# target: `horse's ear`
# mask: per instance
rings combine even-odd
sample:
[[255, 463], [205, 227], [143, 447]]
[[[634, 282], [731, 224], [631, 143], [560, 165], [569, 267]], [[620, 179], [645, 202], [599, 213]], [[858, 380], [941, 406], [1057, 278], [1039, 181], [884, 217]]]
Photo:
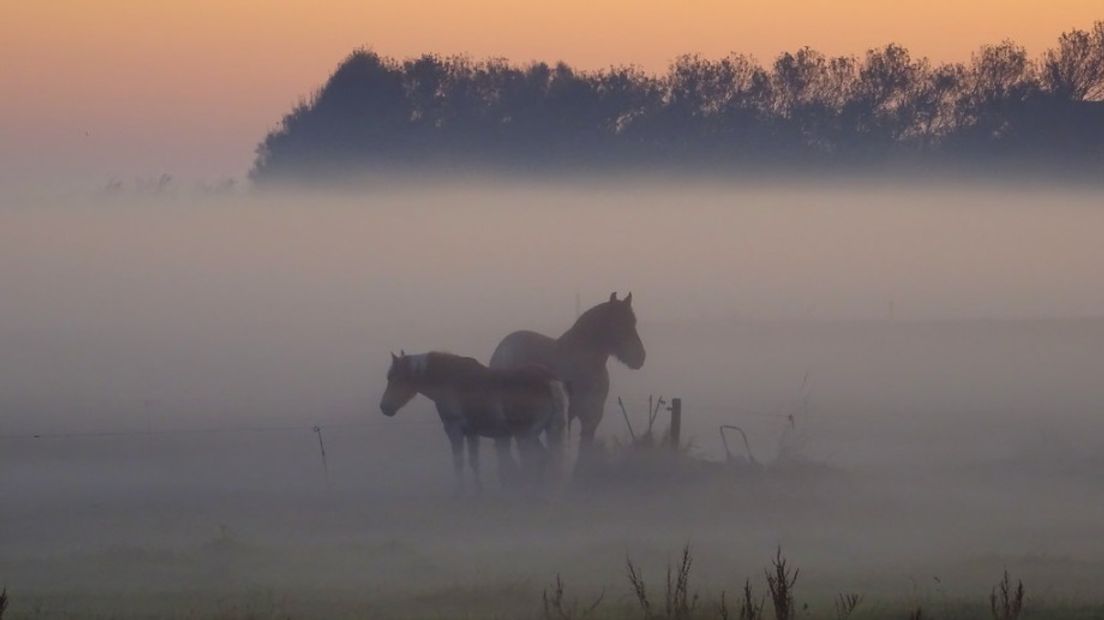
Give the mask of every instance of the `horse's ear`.
[[396, 363], [398, 360], [398, 358], [392, 351], [391, 354], [392, 363]]
[[617, 301], [617, 295], [616, 291], [612, 292], [611, 292], [609, 300], [609, 302], [612, 302]]
[[405, 351], [406, 350], [401, 349], [400, 352], [400, 357], [404, 357], [406, 356]]
[[632, 299], [632, 292], [629, 292], [625, 298], [623, 300], [626, 305], [631, 305]]

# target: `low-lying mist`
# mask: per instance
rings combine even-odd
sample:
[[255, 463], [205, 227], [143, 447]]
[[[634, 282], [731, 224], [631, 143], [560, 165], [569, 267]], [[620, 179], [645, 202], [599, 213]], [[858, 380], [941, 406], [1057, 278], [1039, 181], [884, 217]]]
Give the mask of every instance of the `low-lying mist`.
[[[621, 591], [625, 554], [646, 563], [653, 578], [687, 540], [695, 546], [702, 588], [733, 588], [757, 574], [779, 544], [799, 563], [810, 598], [859, 589], [887, 600], [983, 595], [1004, 566], [1018, 570], [1041, 595], [1093, 601], [1104, 561], [1099, 535], [1104, 439], [1104, 289], [1099, 286], [1104, 218], [1096, 193], [1049, 186], [858, 180], [706, 181], [700, 178], [622, 178], [607, 181], [510, 183], [476, 177], [446, 180], [397, 178], [364, 192], [267, 192], [215, 196], [122, 194], [65, 200], [7, 199], [0, 212], [0, 527], [0, 581], [54, 609], [100, 605], [110, 615], [109, 593], [199, 592], [197, 601], [247, 593], [246, 607], [333, 616], [392, 601], [411, 615], [481, 608], [482, 587], [510, 609], [537, 609], [540, 589], [558, 572], [584, 592]], [[617, 396], [639, 432], [649, 396], [682, 397], [687, 458], [710, 462], [708, 481], [689, 485], [649, 479], [534, 496], [497, 489], [491, 446], [484, 448], [486, 493], [454, 498], [448, 448], [432, 405], [421, 398], [389, 420], [377, 408], [391, 351], [449, 350], [487, 360], [500, 338], [519, 328], [557, 335], [612, 291], [632, 292], [648, 362], [637, 372], [611, 361], [612, 389], [599, 435], [612, 453], [629, 441]], [[770, 464], [784, 452], [808, 468], [762, 478], [724, 466], [719, 424], [740, 425], [758, 461]], [[343, 592], [351, 607], [304, 608], [314, 592]]]

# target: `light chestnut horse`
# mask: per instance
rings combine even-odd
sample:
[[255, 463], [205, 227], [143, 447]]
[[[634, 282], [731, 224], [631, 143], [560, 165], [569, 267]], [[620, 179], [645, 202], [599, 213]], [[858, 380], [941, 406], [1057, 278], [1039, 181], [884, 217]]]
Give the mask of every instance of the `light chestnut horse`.
[[[450, 443], [458, 492], [464, 489], [463, 461], [466, 442], [468, 461], [477, 490], [482, 488], [479, 470], [479, 437], [494, 438], [499, 458], [499, 473], [503, 483], [512, 482], [513, 468], [510, 440], [516, 439], [524, 471], [532, 479], [542, 478], [547, 467], [557, 465], [563, 450], [565, 397], [562, 384], [550, 370], [536, 365], [507, 369], [490, 369], [473, 358], [440, 352], [430, 352], [425, 354], [392, 356], [387, 386], [379, 404], [383, 414], [391, 418], [417, 394], [422, 394], [434, 402]], [[550, 463], [540, 439], [541, 433], [546, 433], [553, 459]]]
[[565, 385], [569, 400], [568, 421], [577, 417], [581, 424], [581, 451], [589, 448], [602, 417], [609, 389], [608, 358], [613, 356], [631, 369], [640, 369], [645, 362], [646, 352], [636, 328], [636, 317], [632, 308], [632, 292], [620, 301], [614, 291], [608, 301], [597, 305], [584, 312], [567, 331], [557, 338], [530, 331], [517, 331], [508, 335], [499, 343], [490, 360], [490, 367], [498, 369], [517, 368], [532, 364], [550, 368]]

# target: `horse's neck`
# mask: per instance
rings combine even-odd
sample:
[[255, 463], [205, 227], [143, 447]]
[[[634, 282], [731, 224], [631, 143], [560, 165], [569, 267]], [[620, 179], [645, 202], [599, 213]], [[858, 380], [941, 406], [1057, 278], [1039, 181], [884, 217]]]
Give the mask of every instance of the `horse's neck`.
[[488, 379], [489, 370], [477, 364], [469, 363], [465, 360], [443, 365], [439, 358], [432, 367], [428, 362], [417, 385], [418, 392], [437, 403], [447, 403], [456, 399], [463, 383], [471, 384], [473, 381], [477, 384], [485, 383]]
[[433, 401], [439, 403], [450, 399], [456, 389], [453, 383], [441, 369], [435, 366], [431, 368], [426, 360], [415, 382], [419, 393]]
[[582, 367], [590, 370], [600, 367], [604, 367], [609, 357], [609, 353], [599, 341], [587, 330], [576, 324], [557, 339], [556, 344], [557, 356], [562, 360], [575, 367]]
[[418, 392], [427, 398], [437, 403], [444, 403], [451, 400], [454, 390], [448, 385], [437, 383], [423, 383], [418, 387]]

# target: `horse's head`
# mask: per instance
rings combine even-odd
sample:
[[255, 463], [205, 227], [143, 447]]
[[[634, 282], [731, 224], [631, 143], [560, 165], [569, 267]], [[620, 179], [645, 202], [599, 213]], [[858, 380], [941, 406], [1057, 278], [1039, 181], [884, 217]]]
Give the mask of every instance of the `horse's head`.
[[636, 328], [637, 319], [632, 308], [632, 295], [631, 291], [623, 300], [618, 300], [615, 292], [610, 295], [609, 301], [601, 306], [605, 306], [602, 313], [604, 326], [601, 332], [604, 336], [605, 342], [609, 353], [633, 370], [641, 368], [645, 362], [646, 352]]
[[380, 408], [383, 414], [389, 417], [393, 416], [417, 394], [417, 379], [420, 371], [421, 363], [415, 363], [416, 359], [420, 360], [422, 356], [408, 356], [403, 352], [398, 356], [391, 354], [391, 365], [387, 374], [388, 384], [380, 402]]

